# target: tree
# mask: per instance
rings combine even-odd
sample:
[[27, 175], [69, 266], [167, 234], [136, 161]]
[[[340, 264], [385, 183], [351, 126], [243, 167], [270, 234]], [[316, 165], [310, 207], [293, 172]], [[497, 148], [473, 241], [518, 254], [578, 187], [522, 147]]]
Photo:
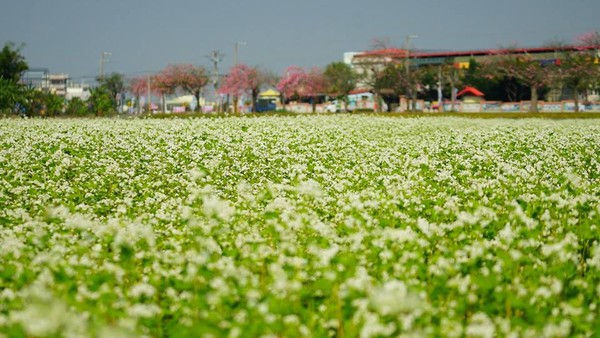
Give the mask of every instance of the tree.
[[17, 110], [24, 110], [25, 108], [26, 94], [27, 90], [24, 86], [17, 83], [16, 81], [7, 79], [0, 77], [0, 112], [14, 112]]
[[233, 97], [234, 105], [234, 112], [237, 113], [238, 101], [241, 96], [245, 94], [251, 95], [252, 101], [252, 111], [256, 112], [256, 105], [260, 89], [265, 85], [271, 85], [275, 83], [275, 76], [269, 72], [268, 72], [257, 67], [251, 67], [244, 64], [236, 64], [222, 82], [218, 92], [231, 95]]
[[7, 42], [4, 46], [0, 53], [0, 77], [10, 81], [14, 81], [15, 83], [19, 81], [23, 72], [29, 69], [28, 65], [25, 59], [21, 54], [22, 45], [17, 48], [13, 42]]
[[100, 86], [109, 94], [114, 108], [118, 108], [120, 106], [123, 95], [126, 89], [125, 82], [123, 74], [117, 73], [112, 73], [108, 76], [100, 77], [96, 78]]
[[247, 73], [247, 85], [249, 89], [251, 95], [252, 101], [252, 112], [256, 112], [257, 103], [259, 94], [261, 89], [265, 86], [269, 85], [270, 86], [275, 85], [276, 81], [276, 76], [272, 73], [258, 67], [250, 67]]
[[507, 77], [515, 79], [524, 85], [530, 88], [531, 96], [531, 112], [538, 112], [537, 102], [540, 90], [550, 84], [552, 80], [552, 71], [546, 66], [537, 60], [533, 59], [530, 55], [524, 54], [521, 55], [511, 54], [502, 55], [490, 64], [492, 70], [490, 73], [492, 77]]
[[196, 109], [199, 113], [201, 110], [200, 99], [203, 89], [209, 82], [208, 70], [201, 66], [196, 66], [189, 64], [180, 64], [176, 65], [169, 65], [164, 71], [164, 75], [170, 77], [169, 83], [175, 88], [180, 88], [183, 92], [188, 93], [194, 96], [196, 100]]
[[327, 80], [323, 73], [321, 69], [314, 67], [307, 73], [305, 73], [303, 81], [303, 95], [311, 98], [312, 112], [316, 112], [317, 97], [322, 94], [327, 90]]
[[161, 97], [163, 111], [166, 111], [166, 105], [165, 96], [173, 94], [177, 88], [177, 84], [174, 79], [168, 67], [159, 73], [155, 75], [151, 78], [152, 86], [153, 93]]
[[286, 102], [294, 97], [298, 97], [306, 75], [304, 70], [300, 67], [296, 66], [288, 66], [284, 71], [276, 87], [282, 96], [282, 101], [285, 109]]
[[324, 73], [324, 75], [328, 85], [328, 90], [330, 94], [333, 94], [344, 102], [344, 110], [348, 112], [348, 94], [356, 87], [357, 79], [357, 75], [350, 66], [342, 62], [334, 62], [326, 66]]
[[439, 102], [441, 108], [442, 104], [443, 98], [442, 92], [445, 87], [449, 90], [450, 94], [450, 98], [451, 104], [450, 111], [454, 111], [456, 101], [457, 87], [461, 86], [465, 77], [465, 71], [461, 69], [455, 65], [450, 63], [445, 63], [438, 67], [438, 82]]
[[145, 95], [148, 91], [148, 79], [145, 77], [134, 77], [136, 78], [132, 78], [129, 82], [129, 90], [135, 97], [135, 101], [137, 102], [138, 106], [138, 113], [141, 113], [141, 109], [142, 109], [141, 105], [139, 104], [140, 100], [140, 97]]
[[233, 105], [234, 113], [238, 113], [238, 101], [240, 97], [248, 91], [247, 80], [247, 72], [249, 67], [243, 64], [238, 64], [231, 69], [229, 74], [222, 81], [219, 89], [219, 93], [227, 94], [233, 96]]
[[600, 48], [600, 32], [596, 31], [592, 31], [594, 32], [588, 32], [580, 35], [576, 37], [576, 41], [579, 45], [584, 46], [596, 47], [596, 49]]
[[91, 113], [92, 112], [97, 116], [103, 116], [110, 113], [114, 111], [114, 104], [113, 99], [110, 92], [108, 92], [107, 88], [102, 86], [90, 89], [90, 97], [88, 98], [88, 102]]
[[398, 65], [400, 60], [407, 57], [407, 51], [394, 47], [389, 38], [385, 37], [372, 39], [370, 50], [362, 54], [359, 62], [355, 63], [357, 74], [358, 82], [365, 86], [373, 91], [375, 101], [378, 107], [382, 106], [380, 101], [382, 100], [387, 103], [388, 111], [391, 111], [391, 103], [398, 103], [399, 94], [392, 97], [390, 93], [395, 92], [391, 88], [387, 88], [387, 85], [381, 85], [390, 81], [391, 69], [387, 66], [394, 65]]
[[557, 70], [557, 81], [573, 91], [573, 98], [575, 102], [575, 111], [578, 112], [579, 108], [580, 95], [587, 92], [591, 87], [597, 85], [598, 81], [600, 78], [600, 66], [594, 62], [593, 55], [583, 52], [577, 53], [566, 53]]
[[395, 64], [389, 63], [381, 70], [376, 73], [374, 78], [373, 89], [385, 102], [388, 108], [388, 112], [391, 112], [392, 106], [394, 104], [398, 104], [400, 95], [406, 92], [407, 83], [405, 73], [405, 65], [399, 63]]

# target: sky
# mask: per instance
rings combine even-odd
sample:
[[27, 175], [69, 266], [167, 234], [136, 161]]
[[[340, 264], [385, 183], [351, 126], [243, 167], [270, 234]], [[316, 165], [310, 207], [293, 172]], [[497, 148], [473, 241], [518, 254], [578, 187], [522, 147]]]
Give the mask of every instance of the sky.
[[573, 42], [576, 36], [589, 31], [600, 31], [600, 0], [590, 0], [328, 0], [168, 0], [0, 0], [0, 43], [12, 42], [25, 44], [21, 51], [30, 67], [47, 67], [51, 73], [67, 73], [74, 81], [89, 82], [99, 73], [102, 52], [111, 52], [104, 67], [106, 73], [118, 72], [131, 77], [157, 72], [170, 64], [188, 63], [212, 67], [207, 56], [213, 49], [225, 54], [219, 66], [221, 73], [233, 66], [235, 44], [238, 43], [238, 62], [280, 73], [288, 66], [321, 67], [343, 59], [344, 52], [369, 50], [375, 39], [387, 40], [396, 47], [402, 47], [407, 35], [416, 35], [410, 44], [414, 49], [431, 50], [466, 50], [496, 48], [506, 46], [536, 47], [552, 41]]

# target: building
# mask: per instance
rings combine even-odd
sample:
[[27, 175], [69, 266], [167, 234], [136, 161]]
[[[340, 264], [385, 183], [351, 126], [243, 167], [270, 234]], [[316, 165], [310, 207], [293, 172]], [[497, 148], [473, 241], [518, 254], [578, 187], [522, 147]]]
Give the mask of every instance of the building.
[[51, 93], [65, 98], [66, 100], [70, 100], [74, 98], [78, 98], [85, 101], [89, 98], [90, 94], [89, 89], [89, 85], [84, 83], [79, 84], [72, 82], [70, 76], [67, 74], [51, 74], [47, 68], [31, 68], [25, 71], [21, 79], [21, 83], [31, 88]]
[[[545, 64], [559, 63], [565, 53], [576, 53], [586, 51], [591, 52], [596, 51], [596, 56], [593, 62], [600, 63], [600, 53], [599, 46], [562, 46], [558, 47], [514, 48], [456, 51], [425, 51], [390, 48], [360, 52], [344, 53], [344, 61], [350, 65], [361, 78], [358, 87], [362, 89], [371, 88], [372, 75], [391, 63], [406, 63], [412, 68], [424, 66], [433, 66], [447, 64], [451, 64], [458, 68], [469, 69], [472, 60], [481, 63], [501, 55], [527, 55]], [[573, 96], [568, 90], [561, 88], [551, 88], [547, 96], [548, 101], [556, 101], [569, 99]], [[587, 100], [592, 101], [600, 99], [598, 92], [590, 91]]]

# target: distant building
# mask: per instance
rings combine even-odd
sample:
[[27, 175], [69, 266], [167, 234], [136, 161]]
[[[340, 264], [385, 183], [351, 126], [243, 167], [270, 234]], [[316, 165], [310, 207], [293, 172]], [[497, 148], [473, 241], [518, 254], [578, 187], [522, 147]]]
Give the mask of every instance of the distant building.
[[[344, 61], [352, 67], [364, 79], [358, 84], [358, 88], [370, 88], [368, 81], [369, 75], [383, 68], [386, 64], [405, 62], [409, 64], [411, 68], [415, 67], [448, 64], [452, 64], [458, 68], [468, 69], [471, 61], [481, 62], [502, 54], [526, 54], [545, 64], [558, 63], [564, 53], [573, 53], [596, 50], [599, 46], [562, 46], [557, 47], [518, 48], [456, 51], [448, 51], [436, 52], [390, 48], [360, 52], [352, 52], [344, 53]], [[553, 101], [568, 99], [571, 95], [562, 88], [551, 88], [547, 98]], [[600, 95], [593, 91], [589, 93], [588, 100], [600, 99]], [[600, 63], [600, 51], [594, 62]]]
[[89, 98], [89, 85], [85, 84], [77, 84], [72, 82], [70, 76], [67, 74], [51, 74], [47, 68], [31, 68], [25, 72], [21, 78], [21, 83], [31, 88], [41, 90], [63, 97], [68, 100], [75, 98], [78, 98], [85, 101]]
[[69, 74], [48, 74], [47, 88], [43, 88], [51, 93], [59, 96], [66, 97], [69, 78]]

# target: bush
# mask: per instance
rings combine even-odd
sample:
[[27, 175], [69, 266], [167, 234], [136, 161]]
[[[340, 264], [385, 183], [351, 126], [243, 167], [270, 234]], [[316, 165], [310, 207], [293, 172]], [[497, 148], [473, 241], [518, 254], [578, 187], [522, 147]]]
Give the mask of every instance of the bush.
[[90, 114], [91, 112], [89, 111], [87, 103], [82, 100], [79, 98], [73, 98], [68, 104], [65, 113], [70, 116], [84, 116]]

